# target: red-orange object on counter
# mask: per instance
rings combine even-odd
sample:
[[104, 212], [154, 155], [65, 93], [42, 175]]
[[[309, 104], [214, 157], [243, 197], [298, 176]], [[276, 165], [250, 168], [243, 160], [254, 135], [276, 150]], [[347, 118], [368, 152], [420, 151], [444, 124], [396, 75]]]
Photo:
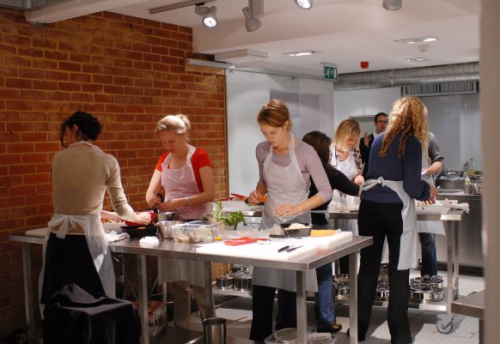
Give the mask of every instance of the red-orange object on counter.
[[224, 241], [225, 244], [231, 246], [235, 246], [253, 243], [257, 242], [257, 239], [248, 237], [244, 237], [237, 239], [233, 239]]

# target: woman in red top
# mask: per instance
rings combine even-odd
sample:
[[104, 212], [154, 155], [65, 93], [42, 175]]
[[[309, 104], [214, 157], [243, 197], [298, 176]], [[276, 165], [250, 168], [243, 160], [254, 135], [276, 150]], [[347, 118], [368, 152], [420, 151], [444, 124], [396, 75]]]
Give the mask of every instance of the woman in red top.
[[[162, 211], [176, 211], [176, 219], [191, 220], [202, 219], [204, 213], [211, 212], [212, 208], [211, 203], [214, 199], [214, 181], [213, 170], [210, 160], [206, 151], [188, 144], [188, 139], [187, 135], [191, 125], [187, 117], [181, 114], [164, 116], [157, 124], [156, 131], [166, 152], [159, 159], [146, 194], [146, 200], [151, 207], [155, 206]], [[204, 263], [184, 259], [162, 258], [159, 262], [159, 283], [173, 282], [174, 310], [174, 324], [188, 329], [191, 312], [190, 298], [190, 287], [193, 287], [194, 295], [202, 320], [208, 316], [205, 304], [204, 271]], [[165, 190], [165, 199], [164, 203], [158, 203], [156, 195], [162, 185]]]
[[[156, 130], [163, 146], [168, 151], [160, 156], [146, 194], [146, 199], [150, 207], [156, 206], [162, 211], [177, 211], [177, 218], [185, 220], [201, 219], [204, 213], [211, 211], [210, 202], [214, 201], [215, 186], [212, 166], [207, 152], [202, 149], [189, 145], [187, 134], [191, 124], [186, 116], [180, 114], [176, 115], [168, 115], [159, 121]], [[156, 196], [161, 186], [165, 188], [165, 201], [158, 205]]]

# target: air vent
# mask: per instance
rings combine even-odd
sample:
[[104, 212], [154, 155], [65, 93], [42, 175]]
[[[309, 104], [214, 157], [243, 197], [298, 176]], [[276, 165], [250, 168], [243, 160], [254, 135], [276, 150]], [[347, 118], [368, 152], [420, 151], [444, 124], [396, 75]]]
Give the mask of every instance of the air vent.
[[437, 83], [426, 84], [422, 84], [403, 86], [402, 88], [402, 92], [404, 96], [436, 96], [443, 95], [466, 94], [473, 94], [478, 92], [479, 86], [479, 82], [475, 81], [459, 81], [455, 82]]

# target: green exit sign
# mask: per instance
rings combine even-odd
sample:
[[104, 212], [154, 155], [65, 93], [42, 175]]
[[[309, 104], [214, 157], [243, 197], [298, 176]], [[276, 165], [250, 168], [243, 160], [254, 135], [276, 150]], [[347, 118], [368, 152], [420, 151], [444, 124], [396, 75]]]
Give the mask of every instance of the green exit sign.
[[337, 80], [337, 69], [336, 67], [328, 66], [324, 66], [324, 78], [330, 80]]

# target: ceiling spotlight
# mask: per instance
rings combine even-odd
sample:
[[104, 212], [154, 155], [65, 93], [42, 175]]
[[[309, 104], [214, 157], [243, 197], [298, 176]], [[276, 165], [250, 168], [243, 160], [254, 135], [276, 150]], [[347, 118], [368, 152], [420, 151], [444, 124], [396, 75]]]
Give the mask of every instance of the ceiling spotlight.
[[210, 7], [206, 6], [196, 5], [195, 9], [195, 13], [203, 17], [202, 22], [206, 27], [213, 28], [217, 26], [218, 25], [218, 21], [216, 16], [217, 8], [216, 6], [212, 6]]
[[313, 4], [313, 0], [295, 0], [296, 4], [303, 9], [308, 10], [312, 8]]
[[251, 15], [248, 7], [246, 7], [242, 9], [242, 11], [245, 17], [245, 27], [248, 32], [252, 32], [255, 31], [261, 27], [261, 20]]
[[383, 0], [383, 7], [384, 9], [392, 11], [401, 9], [402, 5], [402, 0]]

